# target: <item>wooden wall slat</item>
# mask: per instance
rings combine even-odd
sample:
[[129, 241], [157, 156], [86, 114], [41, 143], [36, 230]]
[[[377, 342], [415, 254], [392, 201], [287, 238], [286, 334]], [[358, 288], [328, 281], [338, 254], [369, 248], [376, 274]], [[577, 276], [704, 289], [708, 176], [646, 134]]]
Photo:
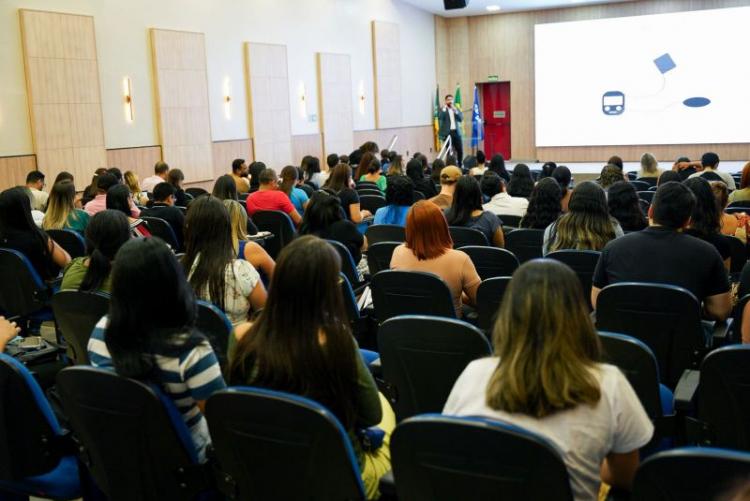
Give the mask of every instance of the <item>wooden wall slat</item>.
[[351, 57], [347, 54], [335, 54], [317, 53], [319, 120], [323, 143], [323, 156], [329, 152], [348, 151], [353, 150], [353, 124], [351, 64]]
[[252, 140], [248, 139], [242, 139], [240, 140], [231, 140], [214, 142], [212, 146], [213, 150], [213, 157], [215, 170], [214, 179], [222, 175], [231, 173], [231, 166], [234, 159], [240, 158], [245, 159], [248, 166], [253, 160], [253, 153]]
[[127, 171], [132, 171], [137, 174], [140, 180], [154, 175], [154, 165], [162, 159], [161, 146], [144, 146], [131, 148], [113, 149], [107, 150], [107, 162], [109, 166], [118, 167], [123, 173]]
[[398, 24], [379, 21], [372, 21], [372, 34], [373, 64], [375, 95], [375, 119], [376, 129], [398, 127], [402, 124], [401, 60], [399, 29]]
[[[25, 185], [26, 175], [31, 171], [36, 170], [36, 157], [33, 155], [23, 155], [25, 156], [0, 157], [0, 191], [16, 186]], [[54, 181], [54, 177], [49, 182]]]

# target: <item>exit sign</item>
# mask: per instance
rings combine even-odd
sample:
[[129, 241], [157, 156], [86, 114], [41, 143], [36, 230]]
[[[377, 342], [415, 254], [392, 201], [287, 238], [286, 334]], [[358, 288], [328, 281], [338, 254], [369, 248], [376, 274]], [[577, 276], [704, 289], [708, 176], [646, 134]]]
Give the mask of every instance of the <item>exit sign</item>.
[[495, 82], [499, 80], [499, 76], [497, 75], [489, 75], [488, 77], [488, 81], [493, 82]]

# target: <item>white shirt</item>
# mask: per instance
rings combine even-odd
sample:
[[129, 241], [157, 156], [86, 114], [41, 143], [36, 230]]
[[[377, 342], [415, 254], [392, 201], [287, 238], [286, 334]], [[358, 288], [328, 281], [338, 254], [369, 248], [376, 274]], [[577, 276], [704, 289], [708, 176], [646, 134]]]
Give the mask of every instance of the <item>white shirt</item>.
[[156, 185], [166, 181], [164, 179], [156, 175], [145, 178], [141, 183], [141, 189], [149, 193], [152, 193]]
[[32, 196], [32, 209], [40, 211], [44, 209], [47, 203], [49, 195], [45, 192], [34, 188], [29, 188]]
[[626, 453], [639, 449], [649, 442], [653, 434], [653, 426], [631, 386], [618, 368], [607, 364], [599, 364], [596, 374], [601, 390], [601, 398], [595, 406], [582, 405], [538, 419], [527, 415], [509, 413], [488, 407], [486, 401], [486, 389], [499, 361], [496, 356], [471, 362], [455, 383], [444, 409], [443, 414], [465, 416], [481, 416], [498, 420], [521, 427], [546, 438], [558, 449], [567, 467], [574, 497], [578, 501], [596, 499], [600, 483], [600, 465], [609, 453]]
[[[249, 262], [242, 259], [236, 259], [226, 266], [225, 275], [226, 284], [224, 302], [224, 311], [234, 326], [247, 321], [251, 305], [249, 298], [252, 292], [260, 281], [260, 276], [253, 266]], [[207, 285], [203, 290], [197, 291], [197, 295], [201, 300], [212, 302]], [[200, 259], [200, 255], [196, 259], [188, 277], [190, 279]]]
[[733, 177], [729, 173], [722, 171], [710, 169], [708, 168], [703, 171], [696, 172], [688, 177], [692, 178], [700, 176], [705, 173], [712, 172], [718, 175], [727, 186], [730, 191], [736, 190], [736, 185]]
[[449, 115], [450, 123], [450, 130], [456, 130], [456, 124], [454, 110], [452, 107], [446, 107]]
[[525, 216], [529, 202], [526, 198], [520, 197], [511, 197], [507, 192], [495, 194], [489, 202], [483, 205], [483, 209], [499, 216], [506, 215], [512, 215], [521, 217]]

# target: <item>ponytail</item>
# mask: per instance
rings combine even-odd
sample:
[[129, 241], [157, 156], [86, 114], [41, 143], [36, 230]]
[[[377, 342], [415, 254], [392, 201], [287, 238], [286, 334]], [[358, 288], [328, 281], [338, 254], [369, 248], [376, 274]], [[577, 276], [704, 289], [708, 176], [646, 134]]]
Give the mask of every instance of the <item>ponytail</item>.
[[101, 286], [110, 274], [111, 268], [111, 263], [109, 258], [103, 254], [99, 248], [95, 248], [90, 256], [88, 268], [83, 280], [79, 288], [80, 291], [95, 291], [101, 289]]

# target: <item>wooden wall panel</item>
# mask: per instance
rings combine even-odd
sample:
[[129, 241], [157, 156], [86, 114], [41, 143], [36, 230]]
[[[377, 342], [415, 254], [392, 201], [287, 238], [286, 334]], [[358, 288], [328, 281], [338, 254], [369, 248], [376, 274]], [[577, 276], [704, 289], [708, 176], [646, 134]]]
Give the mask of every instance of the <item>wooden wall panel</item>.
[[207, 80], [204, 34], [200, 33], [155, 29], [150, 29], [156, 94], [159, 136], [164, 160], [174, 168], [180, 168], [190, 181], [211, 180], [214, 176]]
[[154, 166], [157, 162], [162, 160], [162, 152], [160, 146], [157, 145], [153, 146], [149, 146], [125, 148], [107, 149], [107, 165], [119, 168], [123, 173], [127, 171], [132, 171], [137, 174], [140, 180], [154, 175]]
[[[296, 135], [292, 136], [292, 160], [291, 165], [299, 166], [303, 157], [307, 155], [318, 157], [321, 161], [321, 165], [326, 162], [323, 149], [323, 139], [321, 134], [309, 134], [307, 135]], [[329, 150], [325, 155], [332, 153], [341, 153], [345, 151], [347, 155], [352, 149], [347, 150]]]
[[68, 171], [78, 179], [87, 179], [97, 168], [105, 166], [107, 161], [105, 149], [94, 25], [93, 17], [80, 15], [19, 9], [27, 88], [32, 128], [32, 135], [38, 168], [53, 180], [60, 171]]
[[292, 162], [292, 148], [291, 119], [286, 46], [256, 43], [245, 43], [245, 54], [246, 81], [248, 86], [248, 101], [251, 136], [253, 140], [254, 158], [265, 163], [269, 167], [278, 171]]
[[[686, 154], [692, 158], [702, 152], [713, 149], [723, 158], [739, 160], [750, 158], [750, 144], [629, 146], [563, 147], [536, 148], [535, 139], [534, 106], [534, 24], [561, 22], [743, 6], [750, 4], [747, 0], [643, 0], [635, 2], [626, 2], [524, 12], [436, 20], [436, 52], [437, 74], [442, 93], [443, 85], [450, 84], [450, 93], [458, 80], [466, 93], [465, 103], [470, 101], [468, 91], [475, 83], [487, 81], [488, 75], [498, 75], [502, 81], [510, 81], [512, 90], [511, 107], [514, 118], [511, 125], [512, 154], [515, 159], [531, 159], [563, 161], [603, 161], [613, 154], [618, 154], [628, 161], [638, 160], [643, 152], [651, 151], [662, 160], [668, 160]], [[468, 43], [463, 43], [465, 32]]]
[[[36, 157], [33, 155], [25, 155], [23, 156], [0, 157], [0, 191], [13, 187], [21, 185], [25, 185], [26, 176], [31, 171], [36, 170]], [[48, 175], [49, 182], [55, 181], [53, 176], [50, 180]], [[80, 186], [84, 186], [83, 181], [79, 181]]]
[[216, 178], [222, 175], [231, 173], [231, 166], [233, 161], [238, 158], [244, 159], [248, 165], [253, 161], [252, 142], [250, 139], [243, 139], [239, 140], [235, 140], [217, 141], [213, 143], [214, 178]]
[[389, 128], [401, 126], [402, 122], [401, 62], [399, 28], [398, 24], [378, 21], [372, 21], [372, 38], [375, 99], [375, 120], [376, 128]]
[[320, 128], [323, 139], [323, 155], [334, 152], [353, 151], [353, 113], [352, 104], [353, 100], [351, 70], [351, 57], [346, 54], [333, 54], [317, 53], [319, 112]]

